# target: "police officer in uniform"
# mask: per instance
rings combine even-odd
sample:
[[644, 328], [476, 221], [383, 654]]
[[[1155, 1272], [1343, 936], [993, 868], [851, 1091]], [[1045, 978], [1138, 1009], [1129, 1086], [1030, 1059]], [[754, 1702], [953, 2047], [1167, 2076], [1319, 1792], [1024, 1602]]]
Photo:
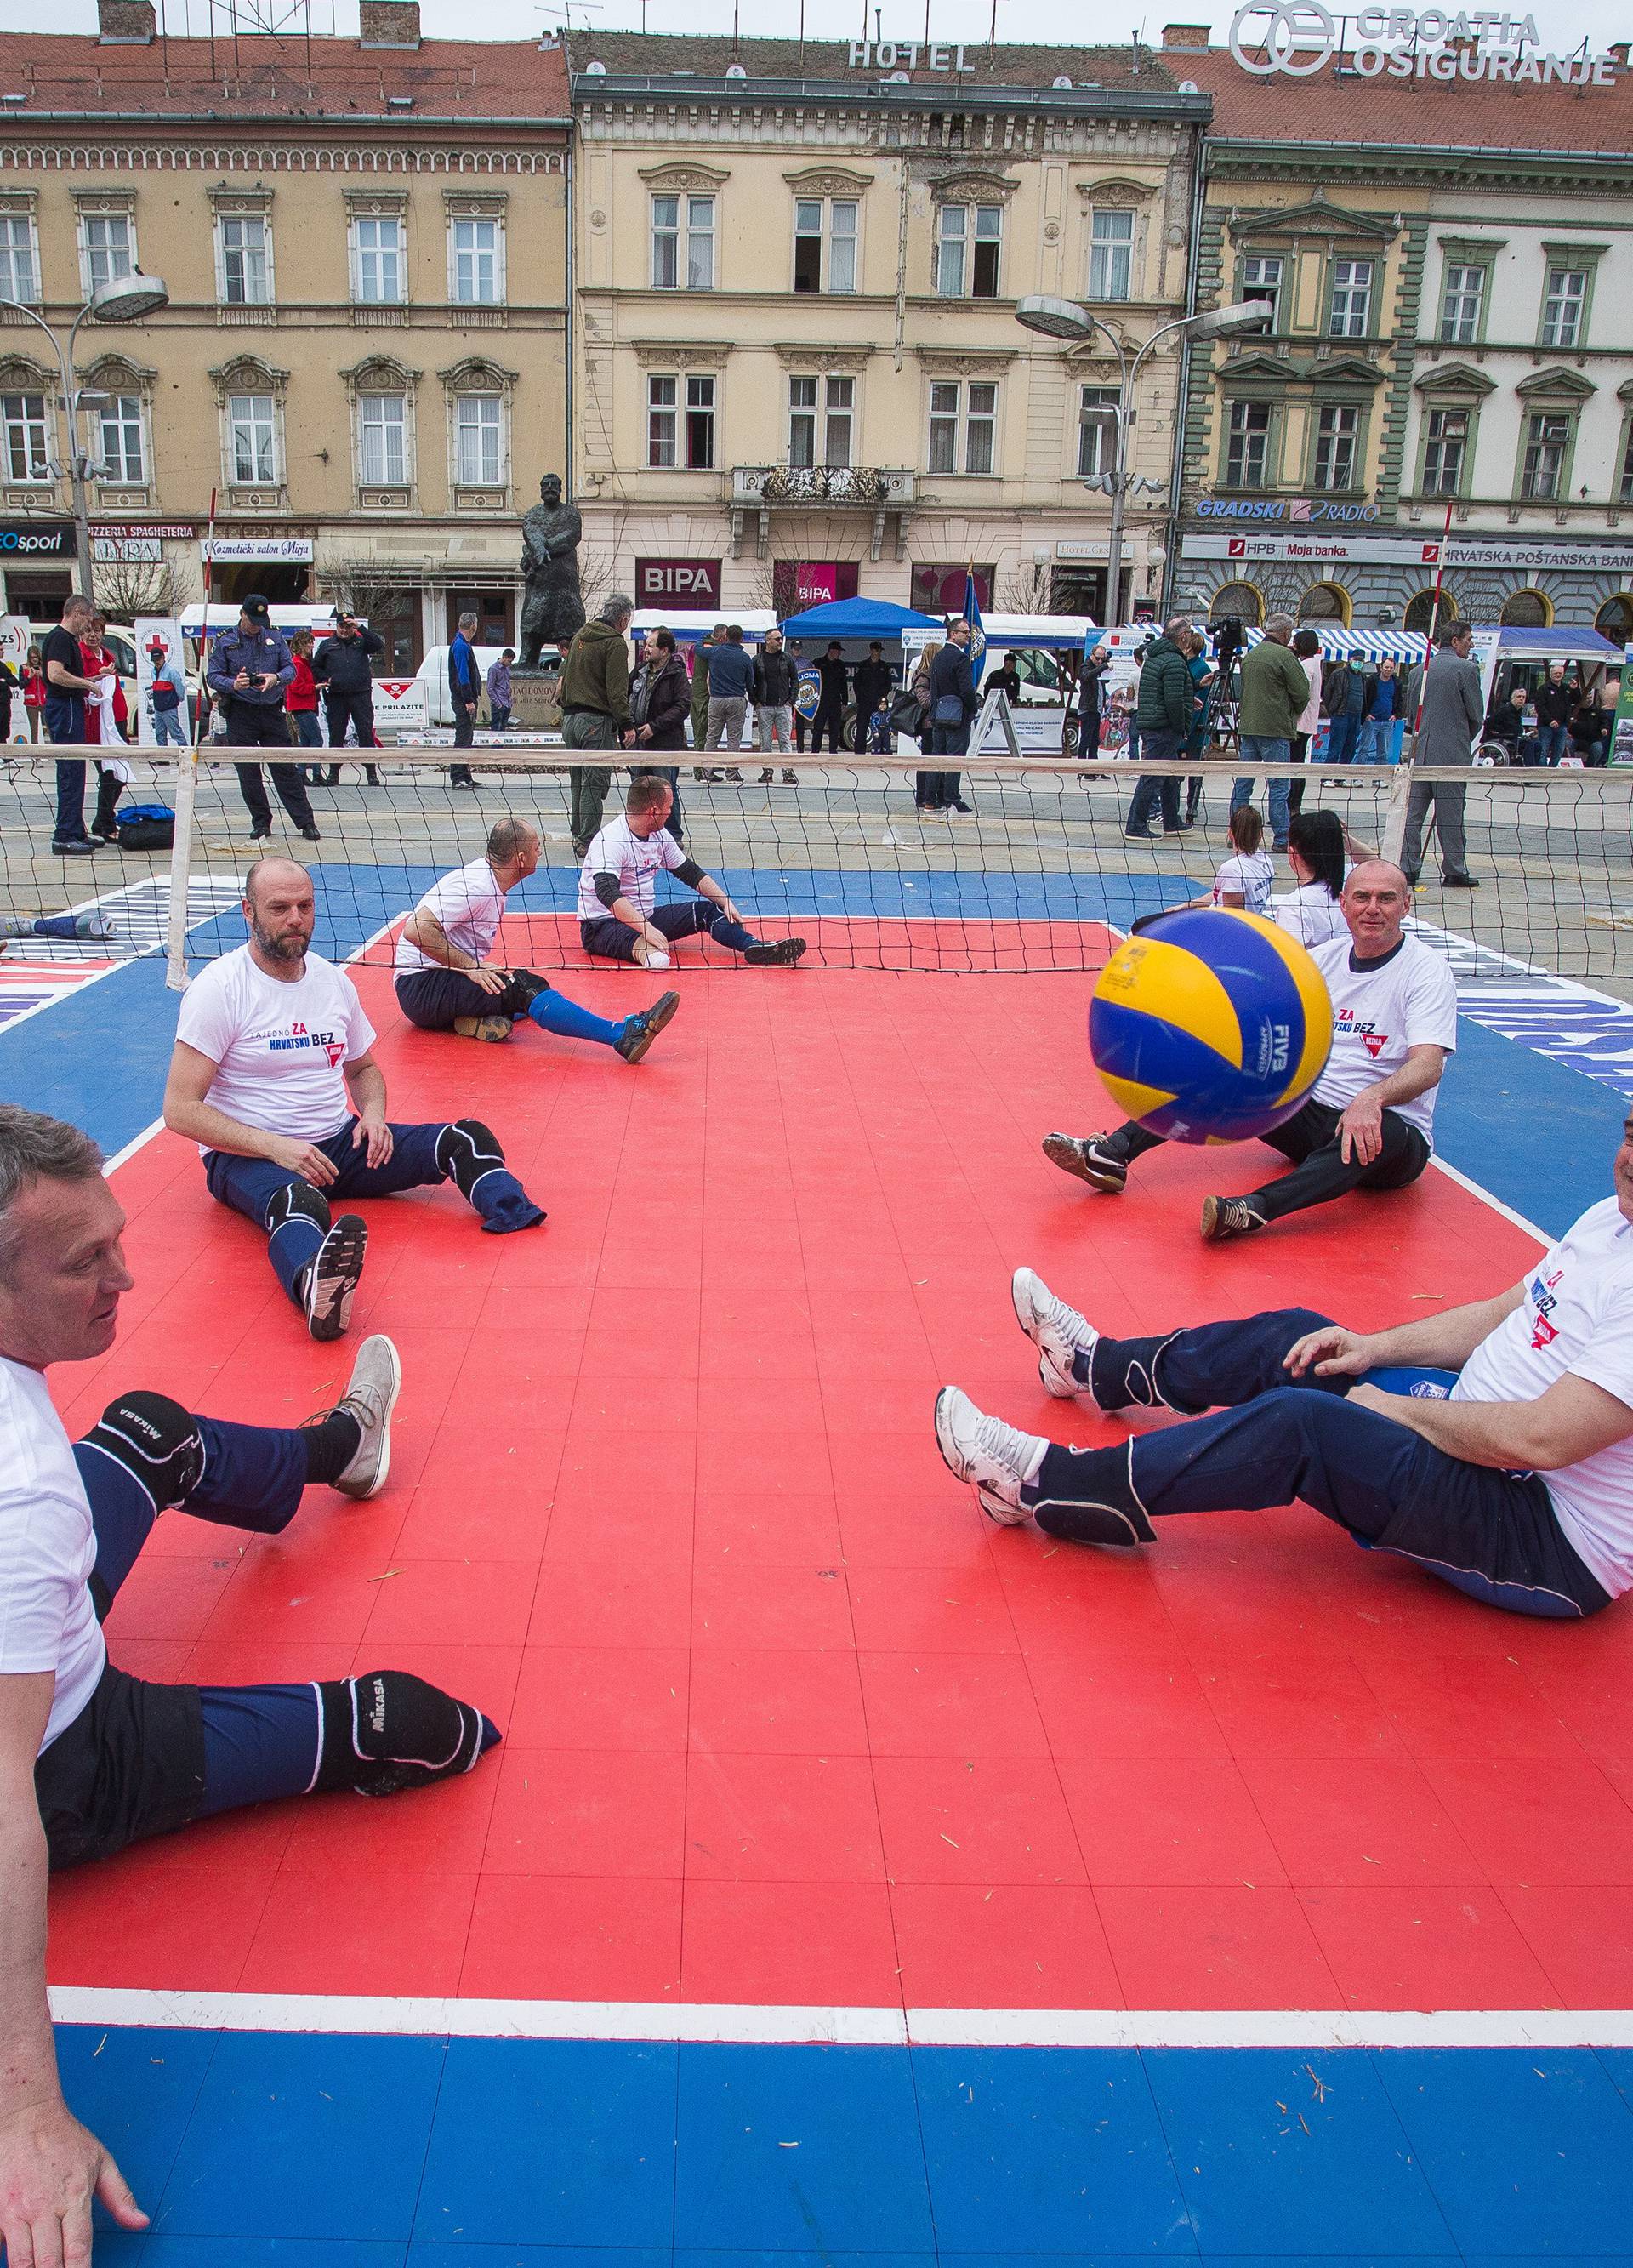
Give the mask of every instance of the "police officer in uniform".
[[[294, 679], [294, 663], [284, 638], [270, 626], [268, 601], [256, 593], [243, 599], [238, 627], [212, 641], [208, 679], [210, 688], [226, 711], [228, 744], [230, 747], [291, 749], [291, 736], [285, 708], [285, 688]], [[296, 763], [286, 761], [269, 765], [273, 785], [291, 821], [307, 841], [320, 839], [306, 790]], [[254, 839], [264, 839], [271, 834], [271, 814], [260, 762], [239, 762], [235, 766]]]

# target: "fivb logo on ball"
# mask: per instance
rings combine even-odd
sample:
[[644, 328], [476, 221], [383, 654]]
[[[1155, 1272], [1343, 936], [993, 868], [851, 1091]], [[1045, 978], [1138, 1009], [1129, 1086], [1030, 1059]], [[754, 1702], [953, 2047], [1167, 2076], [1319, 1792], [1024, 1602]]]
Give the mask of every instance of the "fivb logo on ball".
[[[1341, 50], [1345, 65], [1363, 77], [1564, 84], [1579, 87], [1614, 85], [1617, 69], [1611, 55], [1539, 54], [1540, 35], [1534, 14], [1365, 6], [1351, 18], [1336, 18], [1320, 0], [1248, 0], [1232, 20], [1227, 44], [1237, 64], [1253, 76], [1313, 77]], [[1352, 23], [1357, 44], [1346, 49], [1339, 23]]]

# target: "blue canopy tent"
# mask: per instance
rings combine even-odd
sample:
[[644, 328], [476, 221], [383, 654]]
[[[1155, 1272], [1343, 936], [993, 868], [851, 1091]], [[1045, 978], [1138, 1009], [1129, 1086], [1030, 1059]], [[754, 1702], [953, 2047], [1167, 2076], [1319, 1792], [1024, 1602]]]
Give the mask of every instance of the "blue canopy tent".
[[941, 619], [883, 600], [860, 598], [825, 603], [784, 619], [782, 627], [789, 640], [894, 641], [903, 630], [941, 629]]

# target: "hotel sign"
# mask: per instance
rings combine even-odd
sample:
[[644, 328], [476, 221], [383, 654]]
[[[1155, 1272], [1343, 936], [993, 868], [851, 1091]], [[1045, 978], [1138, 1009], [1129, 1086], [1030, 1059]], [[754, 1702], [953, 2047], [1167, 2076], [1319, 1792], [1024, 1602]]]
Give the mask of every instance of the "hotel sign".
[[870, 72], [922, 70], [939, 73], [963, 73], [968, 70], [964, 43], [901, 41], [850, 41], [847, 49], [849, 68]]

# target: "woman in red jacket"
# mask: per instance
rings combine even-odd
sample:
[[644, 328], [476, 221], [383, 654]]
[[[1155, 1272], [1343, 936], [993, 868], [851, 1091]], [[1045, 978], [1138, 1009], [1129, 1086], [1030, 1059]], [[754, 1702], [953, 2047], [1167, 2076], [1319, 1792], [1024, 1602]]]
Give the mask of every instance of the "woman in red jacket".
[[[323, 741], [318, 714], [318, 692], [311, 665], [313, 644], [313, 634], [307, 630], [293, 633], [288, 641], [296, 674], [285, 691], [285, 707], [302, 748], [322, 748]], [[324, 768], [318, 763], [301, 767], [301, 776], [309, 786], [325, 784]], [[331, 781], [338, 780], [339, 773], [335, 766]]]

